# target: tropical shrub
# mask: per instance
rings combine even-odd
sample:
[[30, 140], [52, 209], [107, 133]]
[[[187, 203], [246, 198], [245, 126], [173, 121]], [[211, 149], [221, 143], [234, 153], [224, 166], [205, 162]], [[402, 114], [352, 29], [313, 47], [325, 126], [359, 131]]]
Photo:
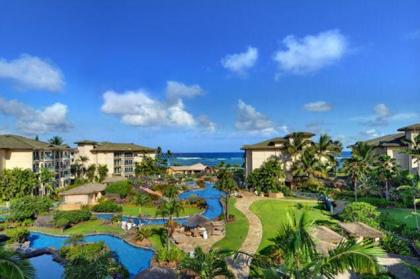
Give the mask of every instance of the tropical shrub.
[[130, 273], [122, 266], [121, 266], [117, 260], [113, 258], [113, 254], [103, 242], [98, 242], [96, 243], [80, 243], [70, 246], [63, 246], [60, 251], [61, 256], [67, 261], [65, 266], [64, 277], [67, 279], [102, 278], [128, 278]]
[[0, 248], [0, 278], [30, 278], [35, 278], [35, 271], [29, 260], [24, 258], [21, 254], [9, 249], [5, 249], [3, 244]]
[[34, 173], [29, 169], [23, 169], [15, 168], [13, 169], [7, 169], [3, 170], [0, 174], [0, 199], [7, 201], [17, 198], [25, 197], [32, 194], [34, 189], [39, 184], [35, 173]]
[[358, 201], [368, 203], [374, 206], [379, 207], [387, 207], [393, 205], [393, 202], [387, 201], [386, 199], [377, 197], [361, 197], [363, 198], [359, 198]]
[[179, 262], [183, 260], [185, 256], [185, 253], [174, 245], [171, 245], [167, 248], [162, 248], [157, 251], [156, 257], [159, 262]]
[[374, 227], [378, 227], [379, 223], [380, 212], [378, 211], [376, 207], [368, 203], [362, 202], [352, 202], [346, 206], [340, 216], [344, 221], [355, 222], [362, 222], [369, 225]]
[[74, 210], [72, 211], [56, 211], [54, 214], [53, 218], [55, 226], [65, 228], [72, 225], [91, 219], [92, 215], [91, 211], [85, 210]]
[[7, 235], [10, 239], [9, 238], [9, 242], [16, 242], [21, 243], [25, 242], [28, 238], [30, 234], [29, 230], [23, 227], [17, 227], [19, 228], [10, 229], [7, 231]]
[[408, 242], [400, 238], [399, 238], [393, 234], [389, 233], [388, 233], [381, 239], [381, 243], [380, 241], [382, 247], [386, 252], [391, 253], [408, 256], [409, 254], [410, 256], [409, 244]]
[[12, 200], [10, 207], [11, 215], [10, 213], [9, 219], [16, 221], [22, 221], [26, 219], [34, 219], [38, 215], [42, 213], [48, 212], [52, 205], [52, 200], [46, 197], [27, 196], [25, 197], [19, 198]]
[[254, 188], [258, 191], [265, 192], [279, 192], [284, 185], [284, 181], [285, 175], [281, 164], [278, 158], [272, 157], [263, 163], [261, 167], [254, 170], [249, 174], [246, 181], [248, 185]]
[[106, 201], [101, 201], [101, 202], [97, 204], [92, 207], [92, 210], [96, 212], [120, 212], [122, 211], [122, 207], [114, 202], [109, 200], [104, 200]]
[[125, 198], [126, 197], [130, 194], [132, 187], [130, 181], [126, 180], [127, 181], [120, 181], [112, 183], [106, 187], [106, 188], [105, 192], [108, 194], [116, 194], [120, 195], [121, 198]]

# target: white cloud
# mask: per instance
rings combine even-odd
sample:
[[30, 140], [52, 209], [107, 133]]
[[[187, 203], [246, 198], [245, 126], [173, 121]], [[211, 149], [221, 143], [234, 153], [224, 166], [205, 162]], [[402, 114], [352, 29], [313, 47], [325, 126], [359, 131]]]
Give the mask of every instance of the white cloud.
[[8, 61], [4, 59], [0, 59], [0, 79], [10, 80], [18, 87], [22, 89], [29, 89], [44, 90], [54, 92], [62, 90], [64, 83], [63, 77], [61, 72], [58, 68], [35, 56], [25, 55], [21, 55], [18, 59]]
[[380, 135], [376, 129], [368, 129], [370, 130], [361, 131], [360, 134], [363, 138], [369, 138], [367, 139], [379, 137]]
[[258, 49], [253, 47], [248, 47], [247, 51], [235, 54], [231, 54], [224, 57], [221, 61], [223, 67], [235, 73], [240, 75], [244, 75], [246, 72], [248, 70], [254, 66], [258, 58]]
[[201, 126], [205, 128], [210, 132], [214, 132], [216, 130], [216, 126], [214, 122], [210, 121], [205, 115], [202, 115], [198, 117], [198, 121]]
[[305, 104], [304, 107], [305, 110], [315, 112], [323, 112], [330, 111], [332, 108], [331, 104], [328, 103], [324, 101], [316, 101], [318, 102], [313, 102]]
[[7, 100], [0, 97], [0, 114], [14, 118], [16, 122], [16, 128], [24, 134], [44, 134], [50, 132], [63, 132], [67, 131], [72, 127], [67, 118], [68, 110], [66, 105], [59, 103], [54, 104], [41, 109], [36, 109], [14, 100]]
[[187, 127], [202, 126], [207, 129], [211, 122], [205, 123], [201, 119], [196, 120], [192, 114], [186, 110], [182, 97], [193, 97], [202, 94], [203, 90], [197, 85], [188, 86], [182, 83], [172, 81], [168, 81], [166, 89], [166, 99], [162, 101], [152, 98], [149, 93], [143, 90], [133, 91], [128, 91], [121, 93], [111, 90], [106, 91], [103, 95], [104, 101], [101, 110], [105, 113], [114, 115], [120, 118], [122, 122], [128, 125], [143, 127], [157, 127], [164, 126]]
[[418, 117], [418, 113], [413, 112], [399, 113], [393, 113], [386, 104], [381, 103], [374, 106], [373, 109], [374, 114], [369, 116], [364, 116], [352, 118], [355, 120], [361, 123], [361, 124], [373, 127], [387, 126], [390, 121], [397, 121], [413, 119]]
[[167, 92], [167, 98], [171, 100], [177, 100], [183, 97], [191, 98], [203, 94], [203, 92], [202, 88], [198, 85], [194, 84], [195, 85], [186, 85], [183, 83], [175, 81], [167, 81], [166, 94]]
[[252, 106], [245, 103], [239, 99], [237, 109], [237, 119], [235, 125], [235, 129], [242, 131], [247, 131], [252, 133], [256, 133], [271, 134], [277, 131], [274, 123], [266, 116], [258, 111]]
[[314, 35], [308, 35], [300, 39], [295, 37], [294, 35], [290, 35], [284, 38], [283, 42], [285, 49], [276, 51], [273, 59], [277, 62], [281, 73], [305, 74], [310, 72], [314, 72], [334, 63], [341, 59], [348, 49], [348, 43], [346, 37], [341, 34], [339, 30], [330, 30]]

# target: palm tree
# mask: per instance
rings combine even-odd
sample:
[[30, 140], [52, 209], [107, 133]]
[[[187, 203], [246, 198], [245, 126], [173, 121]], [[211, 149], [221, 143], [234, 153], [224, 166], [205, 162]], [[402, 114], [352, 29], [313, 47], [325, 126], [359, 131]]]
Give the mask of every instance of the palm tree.
[[355, 199], [357, 202], [357, 193], [359, 184], [373, 169], [374, 164], [376, 157], [371, 146], [363, 142], [359, 142], [352, 146], [352, 157], [348, 159], [344, 162], [344, 171], [351, 179], [354, 191]]
[[173, 219], [175, 217], [173, 216], [179, 217], [180, 213], [185, 210], [182, 203], [178, 198], [174, 197], [166, 197], [162, 198], [158, 206], [156, 213], [157, 216], [161, 216], [163, 218], [168, 218], [166, 226], [167, 232], [166, 244], [166, 248], [169, 249], [169, 239], [172, 235], [176, 225]]
[[411, 183], [408, 185], [403, 185], [398, 187], [397, 190], [401, 192], [405, 195], [412, 199], [413, 203], [415, 220], [416, 220], [416, 227], [419, 232], [420, 230], [420, 226], [418, 218], [417, 207], [417, 203], [420, 203], [420, 198], [418, 198], [420, 195], [420, 176], [411, 174], [408, 174], [406, 178]]
[[69, 236], [70, 237], [66, 239], [65, 243], [74, 246], [83, 242], [84, 242], [84, 238], [83, 234], [72, 234]]
[[231, 195], [234, 191], [238, 189], [238, 187], [237, 183], [234, 178], [233, 173], [226, 168], [220, 168], [217, 175], [218, 180], [215, 185], [217, 189], [221, 190], [225, 193], [224, 197], [225, 205], [224, 212], [225, 210], [225, 222], [228, 222], [229, 214], [228, 215], [229, 201]]
[[90, 159], [86, 156], [79, 156], [75, 161], [75, 165], [74, 163], [76, 175], [77, 177], [84, 176], [86, 171], [85, 165], [89, 160]]
[[352, 272], [376, 274], [377, 270], [377, 261], [375, 257], [383, 255], [383, 250], [375, 245], [373, 241], [367, 241], [357, 242], [351, 239], [340, 243], [336, 248], [329, 251], [327, 255], [321, 254], [317, 251], [315, 243], [309, 232], [313, 224], [307, 217], [308, 216], [304, 213], [298, 217], [288, 215], [287, 221], [281, 226], [278, 235], [271, 240], [273, 244], [267, 247], [262, 253], [254, 259], [253, 264], [259, 268], [264, 272], [264, 278], [290, 278], [303, 279], [320, 278], [324, 277], [329, 278], [333, 278], [340, 273], [351, 270]]
[[48, 142], [51, 144], [56, 145], [62, 145], [64, 143], [63, 138], [62, 138], [58, 136], [55, 136], [51, 138], [51, 140], [50, 138]]
[[180, 266], [184, 269], [194, 272], [198, 278], [203, 279], [209, 279], [218, 278], [218, 276], [223, 276], [223, 278], [234, 278], [233, 274], [229, 270], [226, 263], [226, 257], [231, 253], [226, 251], [218, 250], [211, 250], [207, 253], [204, 252], [201, 247], [197, 247], [194, 251], [194, 255], [191, 257], [185, 257]]
[[399, 168], [397, 164], [396, 159], [392, 158], [391, 157], [386, 155], [381, 155], [376, 162], [376, 171], [380, 178], [384, 181], [385, 185], [385, 194], [386, 200], [389, 200], [389, 181], [398, 174], [399, 170]]
[[93, 182], [95, 180], [96, 166], [95, 164], [92, 164], [87, 168], [86, 173], [87, 177], [90, 182]]
[[30, 279], [35, 277], [35, 270], [27, 259], [22, 258], [18, 253], [6, 250], [5, 250], [4, 246], [0, 246], [0, 278], [17, 279]]
[[295, 164], [295, 168], [293, 170], [293, 175], [296, 177], [305, 177], [308, 179], [315, 179], [326, 178], [327, 176], [327, 169], [311, 150], [308, 149], [304, 151], [298, 164]]
[[302, 133], [292, 133], [287, 137], [287, 141], [285, 145], [290, 164], [289, 166], [292, 171], [291, 189], [292, 188], [293, 190], [296, 179], [296, 177], [293, 173], [293, 170], [296, 169], [299, 164], [304, 151], [308, 148], [312, 146], [313, 146], [313, 142], [304, 134]]
[[100, 182], [102, 183], [108, 174], [108, 168], [106, 164], [99, 164], [97, 167], [98, 176], [97, 177], [98, 182]]
[[41, 191], [42, 195], [46, 195], [48, 193], [50, 194], [54, 192], [54, 185], [56, 182], [55, 177], [55, 173], [46, 168], [42, 167], [38, 177], [41, 187]]
[[417, 173], [419, 177], [420, 175], [420, 134], [416, 135], [413, 140], [409, 141], [407, 141], [409, 148], [407, 151], [407, 152], [412, 158], [415, 163], [417, 163]]
[[313, 145], [314, 152], [316, 157], [320, 160], [322, 164], [325, 164], [328, 169], [329, 170], [330, 170], [335, 167], [337, 163], [336, 158], [341, 153], [342, 149], [342, 144], [338, 141], [333, 141], [331, 137], [326, 134], [322, 134], [324, 135], [321, 135], [318, 142]]
[[151, 198], [147, 195], [142, 193], [140, 193], [135, 196], [135, 204], [139, 206], [139, 214], [140, 218], [141, 216], [142, 207], [148, 203], [149, 203], [150, 199]]

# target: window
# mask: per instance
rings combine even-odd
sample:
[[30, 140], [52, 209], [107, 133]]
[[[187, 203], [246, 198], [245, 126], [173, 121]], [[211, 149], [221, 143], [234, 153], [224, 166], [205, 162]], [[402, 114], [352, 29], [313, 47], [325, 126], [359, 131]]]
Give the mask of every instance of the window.
[[125, 170], [126, 173], [132, 173], [133, 171], [133, 167], [126, 167]]
[[124, 164], [125, 162], [125, 165], [132, 165], [133, 164], [133, 160], [125, 160]]

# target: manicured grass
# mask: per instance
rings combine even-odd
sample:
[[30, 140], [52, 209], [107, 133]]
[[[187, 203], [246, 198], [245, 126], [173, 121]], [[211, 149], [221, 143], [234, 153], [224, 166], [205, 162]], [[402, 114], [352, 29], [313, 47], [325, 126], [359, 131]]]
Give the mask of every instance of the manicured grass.
[[216, 243], [215, 243], [213, 247], [216, 248], [226, 249], [234, 251], [238, 251], [240, 248], [247, 235], [249, 226], [248, 220], [244, 214], [235, 207], [236, 199], [232, 198], [229, 203], [229, 214], [235, 215], [235, 220], [227, 224], [225, 237]]
[[123, 230], [117, 225], [111, 224], [103, 224], [103, 220], [91, 220], [77, 224], [70, 228], [65, 230], [64, 233], [61, 229], [55, 228], [36, 227], [32, 227], [29, 229], [36, 231], [54, 234], [62, 234], [66, 235], [71, 234], [78, 234], [101, 233], [122, 234]]
[[[263, 226], [263, 234], [259, 249], [260, 250], [271, 244], [270, 239], [276, 236], [280, 226], [287, 218], [287, 213], [301, 214], [305, 211], [311, 220], [333, 220], [326, 212], [316, 208], [317, 202], [314, 200], [302, 200], [286, 199], [284, 200], [263, 200], [257, 201], [251, 205], [251, 211], [255, 213], [260, 219]], [[296, 208], [298, 203], [301, 203], [304, 207], [301, 209]]]
[[[402, 208], [380, 208], [382, 209], [378, 209], [384, 214], [387, 214], [389, 218], [389, 221], [394, 222], [395, 226], [396, 225], [406, 224], [408, 228], [412, 229], [416, 229], [416, 223], [415, 216], [412, 214], [413, 210]], [[419, 221], [420, 223], [420, 219], [419, 217]]]
[[[127, 204], [123, 205], [123, 215], [136, 216], [138, 216], [140, 207], [135, 205], [130, 204]], [[152, 206], [145, 206], [141, 208], [141, 212], [143, 216], [144, 215], [152, 217], [156, 217], [157, 208]], [[196, 214], [202, 212], [203, 210], [196, 207], [186, 207], [185, 206], [184, 211], [180, 212], [180, 216], [188, 216]]]

